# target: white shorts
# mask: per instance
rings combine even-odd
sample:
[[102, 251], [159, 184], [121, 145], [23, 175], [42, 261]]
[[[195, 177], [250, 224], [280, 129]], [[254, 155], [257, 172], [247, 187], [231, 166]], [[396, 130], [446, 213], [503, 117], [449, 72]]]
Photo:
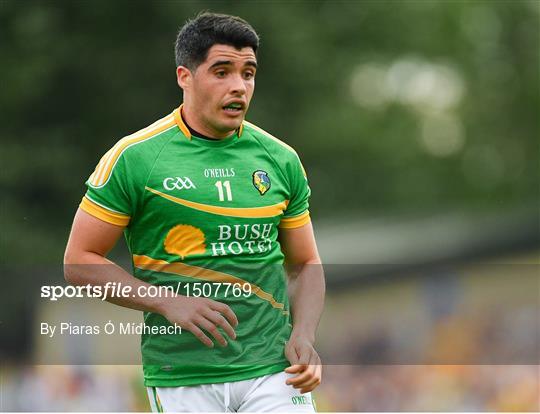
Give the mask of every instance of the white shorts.
[[311, 393], [301, 394], [299, 390], [286, 384], [286, 380], [294, 375], [281, 372], [247, 380], [224, 383], [177, 387], [147, 387], [150, 404], [153, 412], [311, 412], [315, 412], [315, 407]]

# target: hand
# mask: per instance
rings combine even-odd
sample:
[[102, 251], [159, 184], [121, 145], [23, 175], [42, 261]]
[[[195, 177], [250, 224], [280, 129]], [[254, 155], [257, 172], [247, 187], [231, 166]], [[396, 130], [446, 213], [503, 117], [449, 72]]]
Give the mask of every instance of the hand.
[[322, 375], [322, 364], [320, 358], [311, 341], [305, 338], [292, 336], [285, 348], [285, 354], [287, 358], [291, 363], [291, 367], [286, 368], [285, 372], [297, 375], [285, 381], [287, 385], [292, 385], [295, 389], [299, 389], [302, 394], [312, 391], [321, 383]]
[[223, 346], [227, 346], [227, 341], [219, 331], [218, 326], [222, 328], [230, 338], [236, 339], [236, 334], [233, 328], [238, 325], [237, 317], [228, 305], [206, 298], [179, 296], [166, 298], [163, 304], [160, 313], [172, 323], [178, 325], [182, 328], [191, 332], [205, 345], [212, 348], [214, 345], [213, 341], [204, 333], [202, 329], [209, 333]]

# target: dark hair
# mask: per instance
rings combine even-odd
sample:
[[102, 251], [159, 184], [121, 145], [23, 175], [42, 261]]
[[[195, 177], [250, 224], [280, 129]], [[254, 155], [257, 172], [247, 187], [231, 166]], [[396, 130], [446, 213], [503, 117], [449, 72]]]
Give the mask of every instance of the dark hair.
[[256, 54], [259, 43], [259, 38], [252, 26], [240, 17], [222, 14], [203, 12], [192, 19], [187, 21], [178, 33], [175, 44], [175, 58], [176, 66], [184, 66], [194, 71], [206, 58], [209, 50], [214, 44], [221, 44], [233, 46], [238, 49], [245, 47], [251, 47]]

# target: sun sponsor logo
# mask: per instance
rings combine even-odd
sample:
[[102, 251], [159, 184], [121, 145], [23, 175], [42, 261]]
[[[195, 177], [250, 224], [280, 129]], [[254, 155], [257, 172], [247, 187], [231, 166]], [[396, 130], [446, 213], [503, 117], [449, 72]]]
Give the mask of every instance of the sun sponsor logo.
[[170, 254], [178, 255], [183, 260], [188, 256], [198, 254], [202, 254], [206, 253], [205, 235], [203, 231], [195, 226], [184, 224], [179, 224], [170, 229], [164, 241], [164, 249]]

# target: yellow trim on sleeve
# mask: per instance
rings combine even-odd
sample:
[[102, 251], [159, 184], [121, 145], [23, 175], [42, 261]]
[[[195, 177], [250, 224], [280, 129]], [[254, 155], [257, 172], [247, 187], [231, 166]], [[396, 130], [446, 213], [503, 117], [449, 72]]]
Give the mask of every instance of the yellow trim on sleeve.
[[165, 131], [175, 125], [175, 120], [173, 115], [171, 114], [149, 126], [133, 134], [126, 136], [116, 143], [114, 147], [109, 150], [101, 159], [92, 175], [90, 176], [89, 183], [93, 188], [99, 188], [103, 186], [107, 183], [118, 160], [125, 150], [133, 145], [143, 142], [148, 139], [158, 136], [161, 132]]
[[296, 228], [300, 227], [310, 222], [310, 218], [309, 211], [306, 211], [298, 216], [289, 218], [282, 218], [279, 225], [279, 228], [289, 229]]
[[91, 201], [87, 197], [83, 197], [81, 202], [79, 206], [82, 210], [91, 215], [101, 220], [111, 224], [124, 227], [127, 226], [130, 220], [130, 216], [110, 211], [103, 207]]

